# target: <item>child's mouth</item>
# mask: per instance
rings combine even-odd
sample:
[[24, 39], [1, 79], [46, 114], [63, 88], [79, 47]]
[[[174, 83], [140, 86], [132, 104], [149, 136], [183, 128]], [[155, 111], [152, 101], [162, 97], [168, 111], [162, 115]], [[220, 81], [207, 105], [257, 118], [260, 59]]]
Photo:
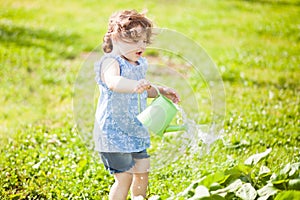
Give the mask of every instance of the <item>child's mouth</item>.
[[141, 56], [143, 52], [142, 51], [138, 51], [137, 53], [136, 51], [136, 55]]

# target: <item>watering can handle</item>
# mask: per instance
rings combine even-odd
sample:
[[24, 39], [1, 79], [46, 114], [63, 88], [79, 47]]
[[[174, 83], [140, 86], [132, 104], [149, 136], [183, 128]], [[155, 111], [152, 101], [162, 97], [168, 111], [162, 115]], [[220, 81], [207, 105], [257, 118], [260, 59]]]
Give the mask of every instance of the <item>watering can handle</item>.
[[[141, 105], [140, 100], [141, 102], [140, 98], [140, 94], [138, 94], [138, 112], [141, 113]], [[154, 88], [155, 88], [158, 94], [157, 97], [161, 95], [159, 90], [157, 86], [153, 85], [150, 86]]]

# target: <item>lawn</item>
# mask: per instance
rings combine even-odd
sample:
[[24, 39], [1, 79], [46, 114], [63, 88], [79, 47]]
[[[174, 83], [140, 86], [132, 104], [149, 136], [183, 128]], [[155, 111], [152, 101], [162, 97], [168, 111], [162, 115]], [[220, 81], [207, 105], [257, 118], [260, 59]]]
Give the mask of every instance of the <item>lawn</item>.
[[[73, 106], [79, 94], [76, 86], [88, 60], [94, 55], [101, 55], [101, 42], [107, 27], [108, 17], [117, 10], [127, 9], [148, 10], [147, 16], [152, 19], [157, 27], [173, 30], [201, 46], [215, 64], [224, 86], [226, 108], [223, 118], [223, 133], [220, 138], [204, 150], [205, 145], [201, 143], [196, 152], [191, 153], [189, 145], [178, 139], [169, 140], [175, 142], [175, 147], [187, 146], [174, 162], [165, 162], [167, 157], [156, 163], [150, 176], [149, 198], [172, 199], [278, 199], [296, 199], [300, 189], [300, 134], [300, 81], [300, 2], [296, 0], [194, 0], [184, 1], [178, 0], [128, 1], [97, 1], [93, 0], [71, 1], [6, 0], [0, 0], [0, 137], [1, 141], [0, 154], [0, 199], [106, 199], [113, 178], [105, 171], [96, 153], [90, 148], [88, 139], [93, 122], [86, 114], [87, 129], [81, 129], [76, 110]], [[211, 122], [211, 108], [210, 89], [204, 76], [200, 76], [179, 54], [149, 50], [146, 55], [152, 63], [162, 63], [159, 69], [155, 68], [149, 69], [151, 79], [163, 75], [166, 64], [170, 67], [163, 78], [154, 80], [174, 86], [182, 96], [182, 106], [188, 116], [193, 118], [197, 123], [206, 124]], [[173, 76], [171, 71], [179, 68], [185, 72], [185, 76]], [[92, 82], [92, 88], [84, 87], [86, 93], [96, 96], [95, 87]], [[158, 138], [153, 138], [154, 147], [161, 142]], [[171, 146], [166, 146], [165, 152], [172, 152]], [[189, 50], [181, 48], [181, 53]], [[201, 108], [194, 109], [195, 104]], [[189, 98], [192, 93], [193, 99]]]

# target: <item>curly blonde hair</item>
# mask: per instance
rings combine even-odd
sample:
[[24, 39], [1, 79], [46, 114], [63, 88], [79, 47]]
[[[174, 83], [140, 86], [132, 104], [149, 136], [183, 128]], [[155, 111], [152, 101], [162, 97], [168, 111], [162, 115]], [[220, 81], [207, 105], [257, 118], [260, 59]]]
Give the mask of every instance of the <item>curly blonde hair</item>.
[[[143, 35], [145, 32], [146, 34], [146, 43], [150, 43], [152, 32], [153, 25], [151, 20], [150, 20], [143, 14], [138, 13], [136, 10], [125, 10], [113, 14], [110, 18], [109, 20], [108, 29], [107, 33], [104, 35], [102, 48], [105, 53], [109, 53], [112, 52], [113, 48], [112, 37], [116, 37], [121, 39], [121, 40], [134, 42], [139, 40]], [[137, 28], [140, 27], [142, 28], [142, 30]]]

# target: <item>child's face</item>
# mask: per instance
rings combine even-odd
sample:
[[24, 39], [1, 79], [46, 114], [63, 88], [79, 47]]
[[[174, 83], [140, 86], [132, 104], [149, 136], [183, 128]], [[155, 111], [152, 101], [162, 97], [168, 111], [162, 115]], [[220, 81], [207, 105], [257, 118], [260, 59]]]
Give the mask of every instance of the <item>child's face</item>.
[[136, 62], [142, 55], [146, 49], [147, 45], [147, 37], [146, 33], [144, 34], [142, 34], [142, 35], [139, 39], [134, 41], [131, 39], [126, 40], [122, 39], [117, 39], [115, 42], [114, 47], [118, 48], [119, 51], [121, 55], [125, 57], [129, 60], [133, 62]]
[[129, 60], [135, 62], [141, 57], [144, 52], [146, 48], [147, 43], [143, 41], [145, 40], [141, 40], [137, 42], [126, 43], [128, 42], [119, 41], [118, 43], [118, 47], [121, 54], [121, 55], [125, 57]]

